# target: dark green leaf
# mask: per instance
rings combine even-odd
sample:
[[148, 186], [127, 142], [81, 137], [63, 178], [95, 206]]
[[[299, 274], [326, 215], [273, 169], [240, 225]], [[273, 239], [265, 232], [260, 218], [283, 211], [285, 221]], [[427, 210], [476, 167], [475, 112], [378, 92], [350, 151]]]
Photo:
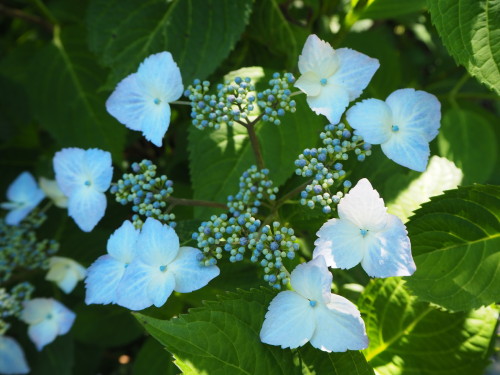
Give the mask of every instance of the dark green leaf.
[[173, 363], [173, 358], [156, 340], [149, 338], [143, 345], [138, 354], [133, 364], [132, 375], [173, 375], [178, 373], [178, 369]]
[[463, 313], [452, 313], [438, 309], [424, 302], [420, 302], [406, 290], [403, 279], [394, 277], [385, 279], [373, 280], [366, 288], [359, 302], [359, 306], [366, 325], [370, 344], [365, 354], [370, 363], [380, 375], [412, 374], [441, 375], [481, 375], [488, 362], [488, 354], [492, 337], [495, 331], [498, 311], [489, 307]]
[[403, 1], [399, 0], [371, 0], [361, 14], [361, 18], [381, 19], [388, 18], [392, 18], [412, 13], [421, 11], [425, 8], [426, 0], [407, 0]]
[[408, 222], [407, 226], [412, 245], [412, 249], [417, 268], [416, 272], [408, 279], [408, 285], [419, 298], [438, 304], [452, 310], [467, 310], [500, 301], [500, 269], [498, 265], [500, 261], [500, 187], [475, 185], [449, 191], [442, 195], [431, 199], [431, 202], [424, 204]]

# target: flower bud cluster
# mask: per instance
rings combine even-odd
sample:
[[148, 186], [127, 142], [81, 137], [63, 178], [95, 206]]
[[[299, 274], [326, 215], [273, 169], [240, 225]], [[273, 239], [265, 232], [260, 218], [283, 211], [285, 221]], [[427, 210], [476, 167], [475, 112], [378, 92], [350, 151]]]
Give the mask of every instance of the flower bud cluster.
[[249, 77], [242, 78], [236, 77], [233, 81], [227, 80], [222, 84], [217, 84], [217, 94], [209, 94], [210, 82], [206, 81], [201, 82], [197, 79], [187, 89], [184, 94], [191, 102], [192, 113], [191, 111], [192, 122], [194, 126], [200, 129], [210, 128], [219, 129], [222, 122], [232, 127], [235, 122], [244, 121], [250, 114], [254, 110], [256, 98], [253, 92], [255, 88]]
[[38, 239], [35, 231], [46, 219], [46, 215], [33, 210], [33, 212], [17, 226], [7, 225], [3, 219], [0, 220], [0, 282], [4, 282], [10, 279], [12, 274], [16, 268], [23, 268], [29, 270], [40, 269], [48, 269], [49, 258], [57, 252], [59, 248], [59, 243], [54, 240], [50, 240], [46, 239], [42, 240]]
[[[295, 162], [296, 170], [296, 174], [307, 178], [311, 178], [311, 181], [301, 193], [301, 204], [307, 206], [312, 209], [318, 205], [322, 207], [322, 210], [326, 215], [332, 211], [332, 206], [335, 206], [351, 186], [351, 182], [345, 179], [346, 175], [344, 168], [343, 162], [349, 159], [349, 152], [354, 152], [358, 161], [364, 161], [367, 156], [371, 155], [371, 145], [363, 142], [363, 139], [346, 128], [344, 124], [341, 123], [336, 125], [330, 124], [325, 126], [324, 132], [320, 134], [324, 147], [305, 149], [304, 151]], [[343, 187], [341, 191], [336, 192], [332, 192], [331, 189], [340, 188], [341, 182]]]
[[34, 288], [29, 282], [22, 282], [13, 287], [9, 294], [5, 288], [0, 288], [0, 336], [4, 334], [8, 329], [9, 325], [6, 321], [6, 319], [13, 316], [18, 317], [23, 307], [22, 303], [30, 299]]
[[262, 119], [263, 121], [270, 122], [276, 125], [280, 125], [279, 117], [284, 116], [286, 112], [290, 112], [294, 113], [296, 109], [296, 102], [291, 99], [291, 91], [290, 87], [293, 87], [295, 79], [291, 73], [285, 73], [282, 75], [278, 73], [274, 73], [272, 78], [269, 82], [270, 87], [264, 91], [257, 94], [257, 103], [263, 112]]
[[249, 169], [242, 174], [239, 181], [239, 191], [235, 196], [231, 195], [227, 197], [229, 211], [233, 216], [238, 217], [241, 213], [248, 212], [252, 214], [256, 214], [263, 201], [274, 201], [278, 192], [278, 188], [273, 186], [273, 182], [268, 178], [269, 170], [265, 169], [260, 170], [253, 164]]
[[127, 173], [123, 174], [122, 179], [118, 180], [116, 184], [111, 187], [111, 193], [115, 195], [116, 201], [123, 205], [130, 203], [132, 204], [132, 210], [135, 214], [132, 217], [132, 221], [135, 227], [140, 229], [147, 218], [152, 217], [173, 227], [175, 226], [175, 215], [171, 213], [167, 212], [168, 204], [167, 199], [173, 192], [173, 182], [164, 175], [157, 177], [156, 172], [157, 167], [150, 160], [144, 160], [139, 163], [132, 163], [132, 173]]

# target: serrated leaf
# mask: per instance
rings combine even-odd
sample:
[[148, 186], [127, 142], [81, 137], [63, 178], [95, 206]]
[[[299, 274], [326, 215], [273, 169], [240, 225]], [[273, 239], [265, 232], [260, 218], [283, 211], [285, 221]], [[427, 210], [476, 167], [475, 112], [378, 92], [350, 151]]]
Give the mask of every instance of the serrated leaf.
[[[134, 314], [148, 332], [176, 356], [176, 364], [187, 374], [228, 374], [232, 375], [245, 374], [283, 374], [290, 375], [303, 373], [298, 359], [291, 350], [283, 350], [277, 347], [265, 345], [260, 342], [259, 334], [268, 305], [275, 294], [267, 290], [240, 291], [236, 293], [228, 293], [220, 297], [219, 301], [207, 302], [205, 307], [192, 309], [189, 313], [169, 321], [163, 321], [138, 314]], [[309, 348], [302, 348], [300, 353], [303, 363], [308, 369], [304, 374], [323, 374], [322, 370], [327, 369], [330, 374], [354, 375], [373, 374], [360, 352], [353, 352], [330, 354]]]
[[180, 68], [184, 84], [189, 84], [195, 78], [203, 79], [214, 71], [222, 60], [226, 58], [240, 37], [250, 17], [252, 0], [233, 1], [229, 0], [176, 0], [167, 2], [163, 0], [95, 0], [90, 3], [87, 15], [90, 48], [98, 55], [101, 63], [112, 68], [112, 74], [108, 81], [108, 87], [112, 87], [127, 75], [136, 71], [140, 62], [148, 56], [165, 50], [170, 51]]
[[430, 12], [432, 21], [449, 53], [453, 56], [457, 63], [464, 66], [470, 74], [500, 95], [500, 0], [428, 0], [427, 4]]
[[361, 18], [380, 19], [392, 18], [404, 15], [421, 11], [425, 8], [426, 0], [407, 0], [403, 1], [399, 0], [370, 0], [364, 9], [361, 14]]
[[364, 354], [379, 375], [411, 374], [442, 375], [481, 375], [488, 362], [488, 354], [491, 341], [495, 331], [498, 311], [490, 307], [463, 313], [452, 313], [438, 309], [424, 302], [417, 302], [417, 297], [411, 295], [400, 278], [391, 278], [374, 280], [367, 286], [358, 304], [365, 322], [370, 343]]
[[408, 285], [415, 294], [423, 300], [435, 303], [454, 311], [463, 311], [500, 301], [500, 270], [498, 266], [500, 262], [500, 187], [494, 186], [476, 185], [449, 191], [443, 195], [433, 198], [419, 209], [406, 225], [412, 244], [412, 250], [417, 270], [408, 280]]
[[496, 138], [491, 125], [487, 119], [475, 112], [458, 108], [454, 108], [445, 112], [442, 121], [442, 125], [438, 137], [438, 143], [440, 154], [453, 161], [464, 172], [464, 184], [479, 183], [487, 182], [495, 167], [498, 153], [498, 148]]
[[96, 64], [95, 58], [86, 48], [84, 41], [85, 36], [82, 30], [74, 28], [68, 28], [55, 32], [54, 41], [35, 55], [33, 59], [30, 92], [32, 96], [32, 104], [37, 118], [41, 124], [57, 141], [61, 147], [81, 147], [86, 148], [95, 147], [110, 151], [115, 159], [120, 160], [125, 138], [125, 128], [105, 112], [105, 105], [106, 95], [96, 92], [106, 77], [106, 72]]
[[[202, 131], [190, 125], [189, 136], [190, 168], [195, 198], [217, 201], [225, 203], [228, 195], [237, 193], [239, 178], [243, 172], [256, 162], [248, 138], [247, 130], [242, 126], [236, 124], [232, 127], [223, 126], [218, 130], [206, 129]], [[260, 122], [256, 127], [256, 131], [260, 144], [266, 168], [270, 170], [269, 178], [273, 181], [275, 187], [285, 182], [294, 172], [295, 168], [294, 161], [305, 147], [314, 147], [319, 139], [319, 134], [325, 122], [324, 117], [314, 114], [306, 103], [304, 94], [293, 97], [297, 103], [297, 111], [292, 114], [288, 113], [281, 119], [281, 125]], [[253, 82], [267, 81], [268, 75], [264, 76], [263, 68], [253, 68], [239, 69], [238, 74], [243, 77], [247, 75], [251, 77]], [[201, 209], [196, 211], [199, 217], [205, 216], [214, 210]]]

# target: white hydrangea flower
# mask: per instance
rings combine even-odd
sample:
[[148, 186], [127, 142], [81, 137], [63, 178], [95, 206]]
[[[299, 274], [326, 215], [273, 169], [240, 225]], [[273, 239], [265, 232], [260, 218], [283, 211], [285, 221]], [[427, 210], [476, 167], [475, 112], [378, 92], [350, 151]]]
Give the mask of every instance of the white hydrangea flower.
[[76, 223], [83, 231], [90, 232], [104, 216], [107, 204], [105, 192], [110, 186], [113, 172], [113, 168], [111, 164], [111, 153], [102, 150], [96, 149], [65, 148], [55, 154], [53, 161], [56, 180], [61, 190], [68, 198], [68, 214], [74, 219]]
[[280, 346], [284, 348], [296, 348], [310, 342], [312, 346], [327, 352], [343, 352], [347, 350], [360, 350], [368, 347], [368, 341], [364, 323], [356, 306], [345, 298], [331, 293], [332, 276], [327, 267], [324, 258], [320, 256], [309, 262], [298, 265], [291, 274], [291, 284], [294, 290], [280, 292], [270, 303], [260, 334], [261, 341], [267, 344]]
[[329, 267], [336, 268], [349, 269], [360, 263], [369, 276], [373, 277], [408, 276], [414, 273], [416, 267], [411, 254], [411, 245], [405, 226], [399, 218], [386, 212], [383, 200], [367, 179], [362, 179], [341, 200], [338, 205], [338, 211], [339, 219], [330, 219], [323, 225], [317, 233], [318, 238], [315, 242], [313, 257], [323, 256]]
[[23, 351], [21, 347], [18, 342], [14, 339], [8, 336], [0, 335], [0, 374], [4, 374], [8, 375], [15, 374], [27, 374], [31, 371], [28, 365]]
[[71, 292], [79, 281], [84, 279], [87, 269], [72, 259], [64, 257], [53, 256], [49, 260], [49, 271], [44, 279], [54, 282], [67, 294]]
[[42, 190], [38, 186], [32, 174], [28, 172], [23, 172], [9, 185], [7, 192], [7, 198], [9, 202], [0, 203], [0, 207], [10, 211], [6, 216], [5, 220], [8, 225], [17, 225], [42, 201], [45, 196]]
[[371, 58], [363, 54], [348, 48], [341, 48], [335, 51], [330, 45], [313, 34], [308, 37], [299, 58], [298, 65], [301, 75], [294, 85], [307, 95], [307, 101], [311, 109], [318, 114], [325, 115], [332, 124], [337, 124], [349, 103], [359, 97], [367, 86], [380, 65], [377, 59]]
[[429, 144], [438, 134], [441, 116], [440, 103], [435, 96], [426, 92], [412, 89], [401, 89], [395, 91], [387, 97], [386, 101], [375, 99], [368, 99], [356, 104], [348, 110], [346, 116], [349, 123], [365, 141], [371, 144], [381, 144], [382, 150], [387, 157], [397, 163], [408, 168], [421, 172], [425, 171], [430, 153]]
[[39, 177], [39, 184], [41, 189], [49, 199], [51, 199], [56, 206], [60, 208], [68, 208], [68, 199], [61, 190], [55, 180], [51, 180], [44, 177]]
[[107, 111], [121, 123], [132, 130], [141, 131], [146, 138], [157, 146], [161, 146], [163, 137], [168, 129], [170, 122], [171, 111], [169, 103], [179, 99], [183, 92], [182, 76], [179, 69], [169, 52], [161, 52], [147, 57], [140, 65], [137, 72], [130, 75], [121, 81], [106, 102]]
[[22, 310], [20, 318], [29, 325], [28, 331], [28, 335], [40, 352], [47, 344], [54, 341], [57, 336], [67, 334], [72, 326], [76, 315], [62, 304], [54, 299], [44, 298], [36, 298], [23, 303], [24, 309]]
[[200, 250], [189, 247], [179, 247], [179, 238], [173, 229], [152, 218], [148, 218], [142, 228], [137, 241], [140, 251], [136, 251], [136, 256], [126, 269], [122, 279], [117, 289], [117, 304], [133, 310], [140, 310], [153, 305], [159, 307], [164, 304], [172, 292], [188, 293], [203, 287], [221, 272], [216, 265], [208, 266], [202, 265], [199, 259], [202, 255]]

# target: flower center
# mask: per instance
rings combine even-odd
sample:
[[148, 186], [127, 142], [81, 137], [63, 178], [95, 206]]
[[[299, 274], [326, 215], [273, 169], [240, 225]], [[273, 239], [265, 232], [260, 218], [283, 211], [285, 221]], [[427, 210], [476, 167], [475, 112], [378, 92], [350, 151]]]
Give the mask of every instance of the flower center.
[[327, 83], [328, 82], [326, 78], [322, 78], [320, 81], [320, 84], [323, 86], [325, 86]]
[[165, 265], [161, 265], [159, 268], [161, 272], [166, 272], [167, 268], [167, 266]]
[[317, 301], [313, 300], [310, 300], [309, 303], [311, 307], [315, 307], [317, 305]]
[[369, 230], [364, 229], [360, 229], [360, 232], [363, 237], [365, 237], [367, 235], [368, 231]]
[[154, 104], [159, 105], [161, 102], [162, 101], [158, 98], [155, 98], [154, 100]]
[[399, 130], [399, 126], [397, 125], [393, 125], [392, 127], [392, 131], [394, 132], [398, 132]]
[[50, 320], [51, 318], [52, 320], [52, 316], [53, 317], [51, 313], [50, 313], [46, 315], [46, 319]]
[[84, 185], [89, 187], [90, 185], [91, 187], [91, 181], [87, 180], [84, 182]]

